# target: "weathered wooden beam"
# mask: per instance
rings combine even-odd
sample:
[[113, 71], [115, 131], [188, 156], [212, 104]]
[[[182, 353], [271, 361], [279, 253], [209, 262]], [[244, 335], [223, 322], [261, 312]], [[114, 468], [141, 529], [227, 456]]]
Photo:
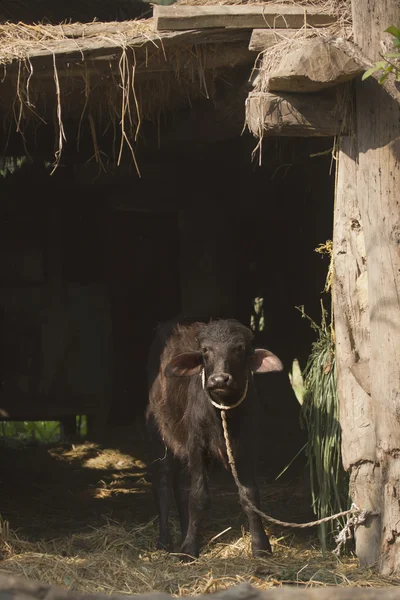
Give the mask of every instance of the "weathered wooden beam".
[[[293, 29], [254, 29], [250, 39], [249, 49], [254, 51], [261, 52], [271, 47], [284, 39], [292, 39], [299, 35], [299, 30]], [[360, 71], [364, 71], [373, 66], [373, 61], [362, 52], [358, 46], [351, 42], [342, 38], [330, 37], [323, 40], [331, 46], [343, 52], [347, 57], [353, 61], [360, 67]], [[390, 77], [381, 85], [393, 99], [400, 102], [400, 90], [396, 84], [394, 76]], [[378, 81], [381, 76], [381, 72], [372, 73], [372, 77]]]
[[303, 43], [301, 47], [284, 55], [279, 65], [269, 75], [268, 87], [269, 91], [310, 93], [331, 87], [349, 81], [362, 73], [363, 69], [341, 50], [327, 43], [321, 38]]
[[336, 101], [334, 96], [327, 95], [285, 94], [277, 95], [269, 93], [261, 93], [251, 92], [248, 97], [246, 103], [246, 122], [250, 130], [256, 137], [271, 136], [280, 136], [309, 137], [320, 136], [329, 137], [337, 135], [340, 131], [342, 123], [339, 115], [334, 114]]
[[121, 38], [121, 43], [112, 36], [118, 33], [118, 29], [108, 27], [106, 31], [101, 32], [103, 24], [99, 29], [98, 35], [85, 36], [85, 25], [62, 26], [65, 27], [73, 27], [76, 37], [71, 34], [70, 38], [53, 41], [48, 41], [45, 46], [39, 45], [27, 53], [27, 59], [34, 61], [44, 60], [43, 65], [46, 67], [53, 63], [54, 57], [58, 65], [62, 61], [75, 61], [82, 62], [94, 59], [111, 59], [120, 57], [124, 47], [129, 53], [130, 49], [145, 48], [156, 51], [176, 45], [189, 46], [201, 44], [249, 42], [251, 30], [218, 28], [211, 30], [199, 30], [177, 31], [154, 33], [145, 36], [134, 29], [125, 29]]
[[[357, 63], [364, 70], [366, 70], [374, 65], [374, 63], [358, 46], [351, 42], [340, 38], [327, 38], [326, 42], [335, 47], [343, 51], [346, 55]], [[384, 82], [380, 84], [385, 91], [395, 100], [400, 103], [400, 89], [393, 73]], [[379, 81], [381, 77], [381, 72], [377, 71], [370, 76], [377, 81]]]
[[[179, 65], [181, 71], [200, 67], [204, 70], [223, 68], [231, 68], [247, 64], [252, 65], [257, 54], [248, 50], [248, 35], [247, 38], [238, 43], [228, 43], [219, 45], [218, 48], [207, 48], [198, 56], [195, 51], [183, 47], [181, 51]], [[117, 60], [98, 59], [76, 60], [69, 58], [65, 60], [57, 60], [57, 74], [59, 79], [66, 77], [97, 77], [108, 76], [112, 73], [119, 77], [119, 64]], [[169, 59], [168, 52], [158, 51], [151, 51], [145, 52], [141, 49], [137, 49], [135, 57], [136, 64], [135, 75], [144, 78], [150, 77], [156, 73], [172, 71], [177, 72], [177, 62]], [[39, 57], [31, 60], [30, 71], [33, 80], [38, 79], [54, 79], [54, 67], [53, 60], [48, 57]], [[20, 78], [20, 71], [16, 68], [10, 68], [7, 72], [8, 77]]]
[[249, 44], [249, 49], [257, 52], [261, 52], [285, 40], [292, 39], [300, 35], [300, 29], [254, 29], [252, 32]]
[[222, 27], [247, 28], [274, 28], [281, 29], [292, 28], [297, 29], [302, 28], [305, 24], [315, 27], [323, 27], [333, 23], [337, 20], [333, 15], [321, 12], [314, 8], [305, 8], [300, 6], [264, 5], [249, 5], [177, 6], [164, 6], [156, 5], [154, 9], [154, 21], [156, 30], [180, 30]]

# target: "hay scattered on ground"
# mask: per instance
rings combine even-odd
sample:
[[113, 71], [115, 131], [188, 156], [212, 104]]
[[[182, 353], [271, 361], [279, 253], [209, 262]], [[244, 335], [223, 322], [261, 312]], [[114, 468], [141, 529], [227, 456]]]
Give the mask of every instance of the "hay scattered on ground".
[[[377, 576], [372, 570], [359, 568], [355, 558], [337, 559], [330, 554], [323, 558], [318, 548], [296, 546], [290, 533], [283, 541], [272, 537], [273, 557], [264, 559], [251, 559], [250, 554], [250, 537], [247, 533], [226, 542], [223, 535], [215, 542], [210, 541], [197, 561], [190, 565], [182, 563], [178, 555], [153, 550], [156, 537], [156, 525], [155, 520], [132, 527], [109, 520], [101, 527], [86, 532], [35, 544], [19, 539], [14, 534], [4, 548], [4, 560], [1, 564], [0, 572], [27, 577], [31, 579], [79, 591], [112, 594], [133, 594], [157, 591], [166, 592], [175, 596], [203, 594], [222, 590], [242, 582], [248, 582], [261, 590], [289, 584], [301, 587], [318, 587], [332, 585], [359, 587], [385, 587], [398, 585], [398, 581]], [[174, 529], [177, 536], [176, 523]]]
[[[221, 482], [221, 475], [211, 480], [213, 506], [205, 522], [200, 558], [193, 564], [182, 564], [178, 553], [172, 554], [154, 550], [157, 533], [157, 526], [148, 482], [141, 483], [142, 494], [137, 496], [138, 487], [128, 475], [146, 478], [146, 464], [127, 449], [103, 448], [96, 444], [78, 444], [71, 447], [59, 446], [48, 450], [12, 451], [18, 475], [12, 482], [14, 470], [3, 465], [2, 476], [14, 491], [12, 522], [19, 520], [24, 531], [10, 531], [7, 540], [2, 542], [0, 572], [16, 575], [78, 591], [111, 594], [135, 594], [156, 591], [166, 592], [176, 596], [195, 595], [222, 590], [242, 582], [248, 582], [262, 590], [289, 584], [300, 587], [336, 585], [355, 587], [386, 587], [398, 585], [398, 580], [380, 577], [370, 569], [359, 569], [357, 560], [350, 556], [339, 558], [328, 552], [323, 558], [315, 532], [299, 532], [272, 530], [273, 556], [265, 559], [252, 559], [250, 553], [250, 535], [239, 526], [245, 522], [234, 487]], [[295, 521], [307, 521], [303, 509], [309, 510], [310, 495], [296, 481], [279, 484], [264, 481], [261, 490], [263, 502], [274, 514], [286, 506]], [[172, 534], [178, 551], [179, 534], [177, 520], [172, 516]], [[16, 483], [25, 491], [26, 512], [20, 495]], [[95, 504], [101, 504], [103, 517], [96, 515]], [[91, 488], [91, 499], [81, 493]], [[29, 514], [28, 507], [35, 516], [35, 524]], [[139, 453], [144, 457], [145, 453], [140, 446]], [[47, 457], [45, 465], [39, 456]], [[27, 463], [28, 453], [33, 463]]]
[[141, 460], [113, 448], [103, 448], [98, 444], [94, 443], [75, 444], [69, 449], [65, 450], [61, 448], [51, 451], [51, 454], [56, 455], [59, 459], [68, 463], [72, 461], [81, 463], [84, 468], [96, 469], [100, 470], [109, 469], [146, 469], [146, 464]]

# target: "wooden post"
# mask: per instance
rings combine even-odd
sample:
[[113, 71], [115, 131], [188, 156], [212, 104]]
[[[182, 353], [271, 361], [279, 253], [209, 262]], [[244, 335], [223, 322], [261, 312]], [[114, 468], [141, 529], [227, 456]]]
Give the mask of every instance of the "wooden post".
[[211, 317], [232, 317], [235, 313], [234, 272], [233, 243], [228, 215], [222, 208], [216, 206], [210, 211], [197, 205], [181, 212], [179, 216], [181, 295], [182, 311], [185, 317], [207, 319]]
[[60, 436], [62, 441], [66, 441], [70, 440], [75, 439], [77, 433], [77, 429], [76, 416], [72, 415], [61, 418], [60, 423]]
[[[340, 420], [342, 428], [342, 455], [344, 468], [350, 471], [350, 485], [352, 498], [360, 507], [371, 510], [375, 509], [378, 501], [376, 490], [371, 484], [376, 466], [376, 441], [372, 401], [369, 392], [367, 383], [354, 376], [354, 369], [361, 364], [369, 365], [370, 351], [370, 330], [368, 306], [368, 282], [364, 233], [362, 225], [357, 187], [357, 145], [355, 136], [341, 139], [334, 220], [334, 256], [335, 274], [334, 297], [334, 313], [339, 401], [340, 405]], [[373, 518], [367, 527], [360, 527], [356, 535], [357, 553], [362, 563], [372, 565], [379, 559], [379, 521]]]
[[[356, 141], [342, 139], [340, 152], [335, 227], [335, 322], [337, 341], [338, 379], [341, 423], [343, 434], [343, 455], [345, 468], [350, 469], [352, 499], [362, 508], [372, 508], [380, 512], [381, 517], [356, 530], [356, 551], [362, 565], [378, 564], [380, 571], [387, 576], [400, 574], [400, 402], [400, 218], [399, 214], [400, 182], [400, 105], [374, 80], [356, 83]], [[355, 42], [372, 61], [378, 60], [382, 51], [381, 40], [390, 40], [384, 31], [388, 26], [400, 24], [400, 5], [397, 0], [390, 0], [357, 2], [353, 0], [353, 18]]]

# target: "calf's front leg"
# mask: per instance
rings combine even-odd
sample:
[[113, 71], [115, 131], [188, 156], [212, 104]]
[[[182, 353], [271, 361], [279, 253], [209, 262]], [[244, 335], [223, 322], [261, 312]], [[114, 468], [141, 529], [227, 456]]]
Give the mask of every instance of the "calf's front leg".
[[188, 466], [181, 460], [176, 457], [173, 461], [173, 486], [174, 494], [179, 516], [182, 537], [182, 541], [185, 540], [188, 531], [189, 515], [189, 504], [190, 482], [188, 471]]
[[198, 450], [189, 457], [189, 468], [191, 480], [190, 484], [189, 501], [189, 518], [186, 536], [181, 548], [181, 552], [188, 556], [183, 560], [190, 560], [190, 557], [196, 558], [199, 556], [200, 544], [199, 532], [205, 510], [209, 507], [210, 501], [207, 472], [202, 451]]
[[252, 554], [254, 557], [261, 556], [265, 553], [271, 553], [272, 551], [268, 536], [265, 531], [261, 518], [251, 507], [250, 503], [260, 510], [260, 500], [258, 487], [256, 483], [254, 463], [251, 459], [246, 461], [244, 458], [239, 458], [236, 465], [241, 488], [239, 492], [240, 501], [243, 509], [248, 517], [250, 532], [252, 540]]

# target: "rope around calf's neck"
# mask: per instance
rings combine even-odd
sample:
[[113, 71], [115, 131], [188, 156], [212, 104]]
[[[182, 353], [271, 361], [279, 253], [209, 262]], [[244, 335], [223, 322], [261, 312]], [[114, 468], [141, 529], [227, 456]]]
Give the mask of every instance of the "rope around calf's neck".
[[[321, 519], [301, 524], [282, 521], [265, 514], [254, 505], [249, 498], [248, 494], [244, 494], [249, 508], [265, 520], [271, 523], [285, 527], [291, 528], [302, 529], [313, 527], [348, 515], [346, 524], [335, 538], [337, 546], [333, 552], [339, 556], [342, 547], [352, 536], [351, 527], [355, 528], [360, 525], [364, 524], [369, 516], [380, 516], [378, 511], [362, 510], [353, 503], [350, 509], [335, 514]], [[240, 405], [246, 397], [248, 388], [248, 378], [246, 382], [245, 390], [238, 402], [233, 405], [226, 406], [216, 403], [208, 392], [205, 385], [205, 370], [202, 368], [201, 375], [202, 387], [211, 403], [216, 408], [220, 410], [225, 443], [227, 452], [228, 461], [234, 480], [239, 492], [243, 491], [243, 487], [239, 479], [230, 441], [227, 420], [226, 411], [233, 409]]]
[[[334, 553], [339, 554], [342, 546], [351, 536], [350, 527], [363, 524], [369, 516], [377, 516], [380, 514], [375, 511], [362, 510], [353, 503], [350, 509], [318, 520], [302, 524], [287, 522], [276, 519], [264, 513], [255, 506], [246, 495], [246, 500], [251, 510], [267, 521], [280, 526], [300, 529], [309, 528], [352, 514], [353, 516], [348, 519], [345, 526], [335, 539], [338, 544]], [[230, 441], [227, 421], [226, 410], [221, 410], [221, 417], [226, 448], [227, 452], [228, 460], [234, 480], [239, 492], [244, 488], [239, 479]]]

